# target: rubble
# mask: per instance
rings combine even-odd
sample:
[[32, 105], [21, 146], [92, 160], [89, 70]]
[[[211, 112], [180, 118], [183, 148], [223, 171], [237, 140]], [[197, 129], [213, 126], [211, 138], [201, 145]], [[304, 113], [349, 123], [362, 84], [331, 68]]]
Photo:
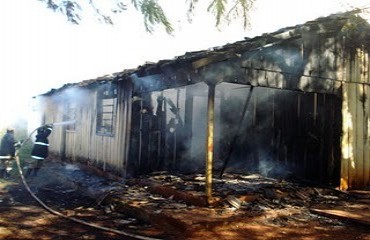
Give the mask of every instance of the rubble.
[[[215, 177], [213, 187], [213, 205], [207, 205], [204, 189], [204, 174], [184, 175], [159, 172], [137, 178], [124, 180], [104, 178], [93, 174], [77, 166], [71, 166], [60, 163], [49, 163], [49, 168], [45, 166], [44, 174], [34, 179], [29, 179], [29, 184], [46, 203], [56, 208], [66, 215], [84, 219], [94, 217], [97, 223], [125, 229], [154, 237], [165, 239], [202, 239], [206, 238], [219, 239], [295, 239], [305, 236], [316, 236], [312, 239], [337, 239], [338, 234], [346, 239], [369, 239], [370, 234], [369, 227], [369, 192], [343, 192], [335, 189], [265, 177], [259, 174], [224, 174], [221, 180]], [[18, 189], [16, 194], [28, 194], [22, 189]], [[21, 198], [12, 200], [17, 203]], [[0, 199], [9, 203], [8, 199]], [[83, 205], [81, 196], [84, 196]]]
[[[129, 180], [124, 189], [112, 192], [107, 201], [116, 205], [116, 210], [124, 214], [138, 217], [142, 220], [162, 229], [169, 234], [180, 234], [187, 239], [197, 238], [193, 233], [201, 231], [211, 231], [219, 226], [232, 226], [241, 222], [250, 221], [259, 224], [278, 227], [303, 226], [316, 222], [332, 226], [343, 226], [343, 223], [335, 218], [325, 218], [316, 208], [321, 206], [342, 208], [346, 206], [358, 205], [359, 196], [353, 194], [342, 192], [335, 189], [315, 187], [271, 178], [267, 178], [257, 174], [246, 175], [238, 174], [225, 174], [222, 179], [214, 179], [214, 194], [215, 202], [211, 207], [198, 202], [205, 203], [204, 184], [204, 177], [200, 175], [173, 176], [165, 173], [148, 175], [142, 178]], [[370, 212], [368, 207], [359, 210]], [[218, 239], [224, 239], [221, 232]]]

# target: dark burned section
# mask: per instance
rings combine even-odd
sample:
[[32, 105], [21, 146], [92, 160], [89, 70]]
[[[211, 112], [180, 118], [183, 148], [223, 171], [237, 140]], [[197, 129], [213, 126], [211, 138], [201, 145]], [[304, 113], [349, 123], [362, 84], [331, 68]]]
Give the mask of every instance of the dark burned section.
[[[285, 178], [304, 178], [313, 182], [337, 186], [339, 182], [340, 160], [341, 104], [340, 99], [334, 95], [311, 93], [303, 93], [295, 91], [289, 91], [261, 88], [255, 88], [245, 116], [241, 116], [241, 106], [245, 103], [244, 98], [252, 92], [248, 89], [230, 90], [235, 92], [239, 91], [239, 97], [237, 94], [221, 100], [220, 117], [221, 136], [219, 145], [220, 159], [226, 159], [231, 155], [226, 171], [238, 172], [249, 171], [258, 172], [266, 176]], [[237, 138], [233, 147], [230, 143], [235, 134]], [[239, 118], [243, 118], [241, 126], [236, 123]]]
[[[251, 91], [251, 87], [236, 84], [222, 83], [217, 85], [215, 101], [216, 105], [215, 112], [216, 123], [214, 136], [215, 140], [214, 151], [215, 158], [214, 169], [216, 173], [225, 172], [258, 172], [266, 176], [301, 179], [322, 184], [335, 186], [339, 185], [340, 167], [341, 104], [340, 98], [331, 94], [309, 93], [258, 87]], [[132, 106], [132, 127], [130, 159], [131, 163], [130, 176], [165, 170], [184, 173], [197, 172], [203, 173], [205, 161], [205, 148], [207, 116], [207, 86], [203, 83], [182, 88], [146, 93], [136, 96]], [[243, 110], [244, 106], [246, 110], [243, 117]]]
[[[354, 22], [364, 29], [368, 25], [355, 16], [357, 11], [340, 14], [336, 14], [300, 25], [290, 27], [268, 34], [204, 51], [188, 53], [173, 60], [165, 60], [140, 66], [133, 76], [132, 127], [128, 176], [135, 176], [153, 171], [164, 170], [185, 172], [204, 171], [206, 154], [207, 100], [208, 85], [216, 84], [215, 104], [214, 153], [214, 167], [216, 172], [233, 171], [254, 171], [270, 176], [305, 178], [306, 180], [327, 185], [338, 186], [340, 181], [341, 144], [340, 140], [342, 129], [341, 112], [342, 104], [340, 99], [343, 76], [340, 72], [345, 52], [350, 52], [355, 48], [361, 46], [357, 42], [353, 44], [343, 41], [343, 36], [348, 35], [347, 22]], [[253, 86], [255, 90], [244, 115], [242, 110]]]

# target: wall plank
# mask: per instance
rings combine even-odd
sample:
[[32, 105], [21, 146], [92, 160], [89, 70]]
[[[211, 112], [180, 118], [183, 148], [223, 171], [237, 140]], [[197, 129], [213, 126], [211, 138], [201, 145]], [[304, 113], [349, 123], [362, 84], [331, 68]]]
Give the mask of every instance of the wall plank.
[[[77, 112], [76, 117], [76, 127], [74, 131], [67, 130], [65, 140], [63, 140], [63, 127], [55, 127], [53, 133], [50, 138], [50, 151], [60, 155], [64, 146], [67, 159], [75, 161], [79, 159], [88, 161], [102, 167], [105, 171], [109, 166], [120, 172], [124, 172], [123, 166], [126, 166], [128, 146], [127, 142], [129, 134], [127, 125], [130, 121], [130, 111], [131, 93], [131, 84], [121, 83], [118, 91], [117, 116], [115, 126], [115, 131], [113, 136], [104, 136], [96, 134], [96, 101], [97, 95], [95, 90], [84, 91], [84, 100], [76, 103]], [[47, 97], [45, 99], [46, 104], [44, 105], [45, 119], [46, 122], [56, 122], [63, 121], [63, 114], [65, 114], [66, 109], [63, 108], [64, 104], [61, 104], [64, 98], [68, 99], [68, 94], [63, 95], [63, 93], [55, 96]]]
[[363, 188], [369, 185], [369, 169], [370, 163], [368, 126], [369, 126], [369, 85], [368, 68], [369, 70], [368, 53], [362, 49], [356, 49], [356, 51], [346, 55], [345, 73], [345, 82], [343, 85], [343, 97], [342, 110], [343, 124], [342, 147], [341, 184], [340, 188], [344, 190], [349, 189]]

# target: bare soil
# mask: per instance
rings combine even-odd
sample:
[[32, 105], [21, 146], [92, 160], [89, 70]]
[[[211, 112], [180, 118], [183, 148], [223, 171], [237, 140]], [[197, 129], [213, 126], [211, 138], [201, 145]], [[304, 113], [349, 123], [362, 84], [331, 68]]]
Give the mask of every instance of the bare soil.
[[[102, 226], [146, 237], [162, 239], [296, 239], [318, 240], [325, 239], [370, 240], [370, 226], [354, 222], [349, 219], [338, 219], [317, 214], [309, 210], [313, 208], [346, 209], [357, 205], [360, 212], [370, 212], [367, 197], [359, 197], [333, 190], [309, 186], [304, 186], [278, 180], [268, 179], [258, 176], [226, 175], [223, 180], [214, 181], [215, 206], [194, 206], [173, 194], [169, 196], [161, 193], [161, 189], [165, 192], [167, 187], [202, 199], [203, 179], [202, 175], [184, 176], [175, 176], [164, 173], [153, 174], [141, 179], [135, 179], [130, 182], [110, 180], [85, 171], [74, 165], [48, 161], [37, 177], [28, 178], [27, 182], [36, 196], [51, 208], [69, 216]], [[0, 239], [135, 239], [117, 233], [97, 229], [54, 215], [42, 207], [27, 191], [17, 173], [13, 171], [11, 180], [0, 179]], [[163, 187], [155, 189], [149, 182]]]
[[[0, 179], [0, 239], [113, 239], [136, 239], [112, 232], [100, 230], [86, 225], [77, 223], [68, 219], [52, 214], [44, 208], [32, 197], [23, 184], [17, 172], [13, 172], [11, 179]], [[134, 234], [160, 236], [161, 232], [144, 223], [111, 210], [108, 206], [99, 205], [99, 198], [95, 199], [87, 193], [88, 189], [80, 189], [81, 184], [68, 178], [68, 176], [71, 172], [65, 165], [53, 162], [49, 162], [40, 172], [38, 176], [27, 178], [26, 180], [33, 193], [50, 208], [61, 213], [93, 224]], [[103, 188], [103, 184], [107, 184], [107, 180], [86, 174], [80, 174], [79, 181], [86, 180], [86, 184], [90, 184], [101, 185], [96, 188]]]

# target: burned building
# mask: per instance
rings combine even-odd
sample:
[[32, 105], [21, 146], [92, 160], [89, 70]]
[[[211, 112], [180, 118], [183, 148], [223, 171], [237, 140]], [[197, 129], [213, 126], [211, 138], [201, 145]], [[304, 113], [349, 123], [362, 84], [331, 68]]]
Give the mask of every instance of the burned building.
[[332, 15], [256, 37], [202, 51], [186, 53], [173, 59], [145, 64], [136, 68], [73, 84], [67, 84], [37, 97], [43, 123], [57, 122], [74, 119], [76, 123], [56, 128], [51, 138], [50, 151], [61, 158], [96, 166], [104, 170], [128, 177], [155, 171], [202, 172], [206, 169], [220, 175], [227, 171], [250, 172], [259, 172], [268, 176], [280, 177], [293, 176], [326, 185], [338, 186], [342, 189], [370, 187], [369, 115], [370, 105], [368, 97], [370, 78], [369, 72], [370, 24], [360, 16], [361, 10]]

